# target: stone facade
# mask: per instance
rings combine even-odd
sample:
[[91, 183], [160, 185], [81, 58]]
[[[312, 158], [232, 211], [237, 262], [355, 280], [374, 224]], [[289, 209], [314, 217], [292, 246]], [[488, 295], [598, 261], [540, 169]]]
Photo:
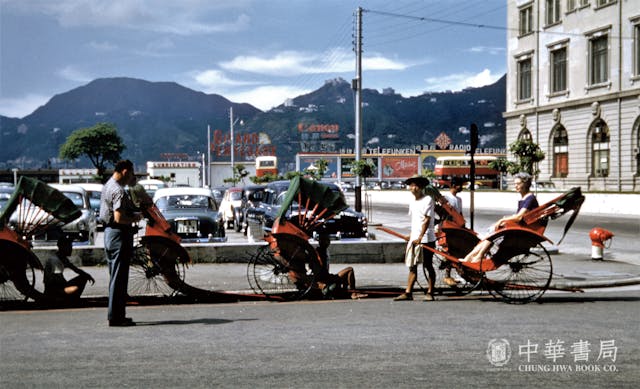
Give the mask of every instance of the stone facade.
[[590, 191], [640, 191], [640, 1], [624, 0], [508, 0], [508, 62], [506, 124], [506, 140], [509, 145], [521, 137], [529, 136], [540, 145], [546, 156], [539, 166], [538, 180], [551, 181], [562, 190], [576, 185]]

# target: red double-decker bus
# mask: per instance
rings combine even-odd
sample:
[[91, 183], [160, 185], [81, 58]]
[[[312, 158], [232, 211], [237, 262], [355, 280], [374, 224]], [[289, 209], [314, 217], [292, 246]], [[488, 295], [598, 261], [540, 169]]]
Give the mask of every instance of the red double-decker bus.
[[[436, 182], [438, 187], [447, 188], [450, 186], [451, 178], [456, 176], [470, 181], [470, 156], [445, 156], [443, 157], [437, 157], [434, 169], [434, 173], [436, 177]], [[474, 156], [475, 166], [476, 166], [475, 175], [476, 186], [488, 188], [498, 188], [499, 184], [499, 171], [489, 167], [489, 163], [496, 160], [497, 156]]]

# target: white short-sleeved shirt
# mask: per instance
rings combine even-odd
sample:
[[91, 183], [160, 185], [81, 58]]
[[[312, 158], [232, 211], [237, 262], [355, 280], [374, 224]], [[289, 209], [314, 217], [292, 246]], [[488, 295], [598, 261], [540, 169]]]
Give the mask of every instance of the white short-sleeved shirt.
[[446, 191], [443, 196], [444, 196], [448, 203], [457, 211], [461, 214], [462, 214], [462, 200], [460, 197], [453, 195], [450, 191]]
[[410, 203], [409, 210], [409, 214], [411, 218], [411, 229], [410, 240], [412, 241], [419, 238], [420, 233], [422, 229], [422, 225], [426, 217], [430, 217], [426, 233], [423, 237], [421, 243], [425, 243], [434, 242], [436, 239], [434, 229], [434, 200], [429, 196], [425, 196], [418, 200], [414, 200]]

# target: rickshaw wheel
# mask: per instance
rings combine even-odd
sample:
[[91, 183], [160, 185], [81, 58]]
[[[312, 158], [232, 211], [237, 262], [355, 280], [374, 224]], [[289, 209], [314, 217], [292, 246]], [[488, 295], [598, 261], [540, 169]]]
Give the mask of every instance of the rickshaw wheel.
[[483, 282], [486, 289], [495, 297], [501, 297], [506, 303], [522, 304], [535, 301], [543, 295], [549, 286], [552, 276], [552, 264], [551, 259], [546, 249], [540, 243], [525, 253], [517, 254], [513, 256], [495, 270], [485, 272]]
[[[434, 253], [432, 262], [434, 270], [436, 274], [435, 287], [436, 291], [450, 290], [458, 294], [463, 295], [470, 293], [472, 291], [481, 283], [482, 279], [477, 273], [470, 271], [465, 271], [465, 269], [455, 265], [440, 255]], [[452, 278], [458, 282], [456, 286], [450, 286], [443, 281], [447, 268], [451, 269], [450, 274]], [[422, 265], [423, 272], [426, 282], [424, 286], [420, 284], [421, 287], [426, 291], [428, 287], [429, 275], [426, 266]]]
[[130, 268], [130, 273], [128, 285], [128, 293], [132, 296], [142, 296], [157, 295], [170, 296], [176, 293], [184, 282], [185, 276], [185, 266], [180, 259], [183, 254], [182, 247], [167, 239], [154, 239], [140, 242], [134, 249], [134, 254], [131, 261]]
[[249, 282], [254, 292], [263, 294], [268, 298], [278, 297], [279, 299], [294, 300], [302, 298], [307, 294], [314, 284], [315, 274], [306, 260], [315, 257], [316, 253], [308, 243], [300, 244], [295, 237], [278, 236], [278, 247], [274, 248], [269, 245], [260, 247], [254, 256], [249, 261], [247, 272]]
[[0, 301], [21, 300], [27, 300], [29, 296], [37, 293], [34, 288], [35, 284], [35, 270], [31, 264], [26, 260], [22, 266], [16, 265], [12, 269], [0, 262]]
[[8, 301], [10, 300], [25, 301], [30, 298], [34, 300], [39, 300], [43, 298], [43, 294], [35, 288], [37, 281], [37, 276], [33, 261], [38, 261], [34, 254], [20, 245], [11, 241], [3, 240], [0, 243], [0, 252], [2, 255], [0, 258], [0, 301]]

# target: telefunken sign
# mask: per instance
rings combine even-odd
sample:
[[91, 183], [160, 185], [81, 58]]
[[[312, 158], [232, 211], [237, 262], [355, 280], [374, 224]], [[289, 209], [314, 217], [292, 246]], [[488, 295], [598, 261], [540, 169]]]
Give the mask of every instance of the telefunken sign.
[[[401, 154], [405, 155], [412, 154], [420, 154], [421, 152], [438, 151], [453, 151], [470, 152], [471, 146], [467, 144], [456, 145], [452, 144], [445, 148], [441, 148], [434, 144], [429, 145], [420, 145], [404, 148], [386, 148], [382, 147], [372, 148], [362, 148], [362, 154], [380, 154], [384, 155], [395, 154]], [[477, 154], [506, 154], [506, 148], [478, 148], [476, 151]], [[354, 152], [352, 148], [343, 148], [339, 150], [341, 154], [353, 154]]]

